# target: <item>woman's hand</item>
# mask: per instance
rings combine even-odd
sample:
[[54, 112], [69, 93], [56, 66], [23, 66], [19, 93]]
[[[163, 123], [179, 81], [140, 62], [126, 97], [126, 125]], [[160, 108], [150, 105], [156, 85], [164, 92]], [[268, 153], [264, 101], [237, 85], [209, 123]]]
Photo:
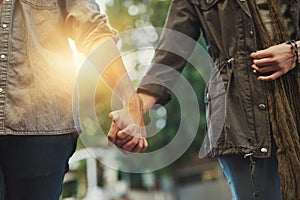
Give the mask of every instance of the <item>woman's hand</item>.
[[143, 103], [139, 96], [135, 92], [130, 98], [129, 102], [124, 105], [123, 109], [111, 112], [109, 116], [112, 120], [112, 124], [109, 132], [108, 137], [110, 144], [115, 144], [119, 148], [125, 153], [138, 153], [146, 149], [148, 145], [146, 138], [146, 131], [144, 121], [144, 114]]
[[253, 60], [253, 64], [251, 67], [259, 74], [258, 79], [258, 80], [263, 81], [272, 81], [276, 79], [285, 74], [295, 67], [295, 62], [296, 60], [294, 52], [290, 45], [285, 43], [283, 43], [278, 45], [272, 46], [266, 49], [251, 53], [250, 55]]

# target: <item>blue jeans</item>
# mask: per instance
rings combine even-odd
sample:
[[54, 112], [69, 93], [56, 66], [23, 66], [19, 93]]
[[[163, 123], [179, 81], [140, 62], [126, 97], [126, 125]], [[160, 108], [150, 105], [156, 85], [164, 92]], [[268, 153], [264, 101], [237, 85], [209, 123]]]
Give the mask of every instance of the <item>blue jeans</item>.
[[[278, 171], [278, 165], [276, 157], [276, 152], [275, 143], [271, 146], [273, 146], [270, 158], [252, 158], [256, 162], [255, 166], [254, 175], [255, 190], [254, 190], [252, 183], [250, 165], [250, 158], [245, 158], [240, 155], [225, 156], [219, 157], [219, 162], [230, 186], [234, 200], [281, 200], [280, 189], [280, 183]], [[258, 197], [254, 199], [254, 194], [256, 189], [258, 192]]]
[[77, 140], [77, 133], [72, 134], [49, 136], [0, 136], [0, 168], [1, 200], [58, 200], [61, 192], [64, 175], [67, 170], [68, 172], [68, 161], [70, 157], [74, 152]]

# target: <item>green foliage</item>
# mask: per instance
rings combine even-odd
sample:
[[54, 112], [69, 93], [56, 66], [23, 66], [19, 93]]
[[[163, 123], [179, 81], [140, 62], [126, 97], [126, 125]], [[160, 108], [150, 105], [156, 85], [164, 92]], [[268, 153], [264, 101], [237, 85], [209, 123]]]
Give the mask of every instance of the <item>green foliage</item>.
[[135, 28], [140, 27], [151, 24], [155, 27], [163, 27], [164, 22], [167, 15], [168, 8], [171, 0], [113, 0], [107, 7], [107, 13], [109, 20], [110, 24], [120, 32]]

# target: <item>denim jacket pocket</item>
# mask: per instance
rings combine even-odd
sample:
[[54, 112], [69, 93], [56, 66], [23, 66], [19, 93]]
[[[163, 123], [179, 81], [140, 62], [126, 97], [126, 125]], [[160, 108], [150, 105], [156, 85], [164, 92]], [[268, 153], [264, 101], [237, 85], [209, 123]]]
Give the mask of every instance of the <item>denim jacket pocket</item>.
[[220, 0], [190, 0], [191, 2], [192, 3], [200, 7], [200, 9], [205, 11], [209, 10], [215, 6]]
[[49, 10], [56, 9], [57, 7], [57, 0], [22, 0], [23, 3], [24, 1], [24, 3], [29, 5], [33, 8], [43, 10]]

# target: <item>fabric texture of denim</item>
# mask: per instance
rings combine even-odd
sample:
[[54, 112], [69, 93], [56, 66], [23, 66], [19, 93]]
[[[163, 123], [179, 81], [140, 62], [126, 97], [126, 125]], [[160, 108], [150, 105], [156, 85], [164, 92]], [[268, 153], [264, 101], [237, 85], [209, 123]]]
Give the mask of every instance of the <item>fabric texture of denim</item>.
[[0, 135], [49, 135], [70, 133], [76, 131], [76, 126], [74, 121], [72, 100], [75, 86], [76, 70], [73, 61], [73, 55], [68, 40], [68, 37], [75, 41], [77, 49], [86, 55], [90, 53], [94, 46], [100, 38], [107, 35], [115, 37], [116, 32], [107, 25], [107, 19], [105, 15], [101, 14], [98, 4], [93, 0], [7, 0], [2, 3], [0, 38]]

